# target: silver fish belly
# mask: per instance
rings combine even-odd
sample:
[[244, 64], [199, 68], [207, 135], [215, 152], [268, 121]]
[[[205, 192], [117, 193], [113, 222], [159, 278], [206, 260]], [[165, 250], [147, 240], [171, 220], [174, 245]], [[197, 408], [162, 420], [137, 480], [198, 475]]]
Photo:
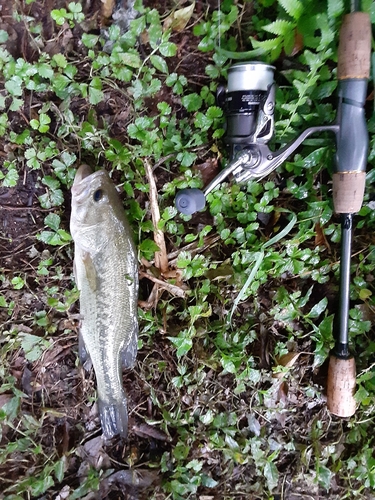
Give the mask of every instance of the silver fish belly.
[[78, 169], [72, 189], [72, 210], [70, 228], [75, 245], [74, 270], [77, 287], [80, 293], [80, 313], [82, 317], [80, 332], [80, 357], [82, 363], [90, 356], [94, 369], [97, 383], [98, 404], [103, 435], [107, 440], [118, 434], [127, 436], [128, 420], [127, 398], [123, 388], [122, 375], [122, 366], [129, 368], [133, 366], [137, 352], [138, 328], [137, 311], [138, 289], [138, 265], [136, 251], [122, 205], [114, 185], [106, 172], [102, 170], [94, 173], [84, 164]]

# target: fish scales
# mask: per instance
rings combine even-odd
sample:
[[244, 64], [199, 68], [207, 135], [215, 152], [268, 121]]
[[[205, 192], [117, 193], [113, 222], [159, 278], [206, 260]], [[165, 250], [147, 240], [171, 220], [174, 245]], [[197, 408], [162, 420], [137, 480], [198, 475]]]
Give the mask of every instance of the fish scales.
[[105, 170], [92, 174], [88, 166], [81, 166], [77, 172], [72, 191], [72, 205], [71, 230], [75, 245], [75, 276], [80, 295], [80, 313], [82, 317], [80, 332], [81, 340], [80, 355], [82, 363], [89, 356], [92, 362], [96, 376], [100, 417], [104, 436], [108, 439], [117, 434], [127, 435], [127, 401], [122, 382], [122, 365], [129, 368], [134, 364], [137, 350], [138, 325], [137, 318], [138, 278], [138, 266], [136, 252], [124, 211], [114, 186]]

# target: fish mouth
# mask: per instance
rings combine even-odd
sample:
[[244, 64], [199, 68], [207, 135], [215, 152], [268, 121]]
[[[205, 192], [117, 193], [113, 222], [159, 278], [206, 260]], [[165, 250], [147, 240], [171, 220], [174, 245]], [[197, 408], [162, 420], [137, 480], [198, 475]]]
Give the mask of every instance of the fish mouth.
[[104, 172], [100, 171], [93, 172], [92, 168], [86, 164], [82, 164], [77, 170], [71, 191], [74, 198], [77, 203], [81, 202], [89, 195], [91, 186], [95, 179], [102, 176]]
[[81, 164], [77, 170], [74, 180], [73, 186], [74, 186], [93, 173], [93, 171], [90, 166], [86, 164]]

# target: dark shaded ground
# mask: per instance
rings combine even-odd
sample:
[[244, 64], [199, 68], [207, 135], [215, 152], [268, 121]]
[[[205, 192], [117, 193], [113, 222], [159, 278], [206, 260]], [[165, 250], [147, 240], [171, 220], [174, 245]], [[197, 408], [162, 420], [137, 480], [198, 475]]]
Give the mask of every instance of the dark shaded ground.
[[[77, 363], [77, 302], [66, 311], [60, 311], [48, 306], [48, 288], [57, 285], [56, 299], [72, 290], [72, 245], [50, 250], [35, 237], [44, 229], [44, 218], [49, 211], [41, 208], [37, 197], [46, 191], [37, 180], [37, 173], [20, 164], [20, 177], [15, 188], [0, 188], [0, 260], [4, 273], [10, 281], [15, 273], [25, 276], [25, 288], [13, 291], [5, 281], [0, 289], [7, 301], [14, 301], [16, 305], [10, 319], [6, 311], [0, 308], [0, 318], [4, 331], [12, 330], [43, 336], [47, 329], [51, 339], [51, 347], [35, 362], [27, 361], [23, 349], [16, 350], [7, 369], [16, 379], [18, 388], [29, 397], [22, 400], [22, 411], [44, 421], [39, 433], [41, 444], [46, 454], [51, 453], [56, 460], [66, 456], [64, 481], [40, 499], [63, 498], [64, 487], [77, 488], [90, 466], [137, 474], [142, 490], [133, 488], [135, 480], [121, 475], [102, 482], [99, 494], [87, 495], [86, 499], [149, 499], [151, 490], [157, 499], [167, 498], [159, 486], [162, 478], [152, 467], [166, 451], [171, 451], [176, 442], [176, 436], [164, 433], [163, 417], [156, 401], [163, 403], [171, 398], [171, 378], [177, 375], [176, 360], [169, 343], [160, 333], [139, 353], [137, 367], [134, 371], [124, 373], [124, 385], [129, 395], [130, 433], [128, 442], [119, 440], [102, 447], [96, 406], [92, 402], [95, 392], [95, 381], [92, 373], [84, 371]], [[83, 29], [79, 26], [58, 35], [49, 14], [51, 10], [65, 6], [65, 1], [48, 0], [27, 5], [20, 3], [22, 10], [42, 23], [45, 46], [36, 48], [22, 21], [13, 20], [11, 3], [3, 0], [0, 25], [9, 35], [8, 50], [15, 56], [33, 62], [40, 50], [50, 53], [80, 54], [78, 43]], [[202, 449], [200, 441], [195, 453], [199, 457], [207, 454], [212, 474], [221, 482], [215, 490], [201, 488], [200, 500], [218, 500], [225, 497], [238, 499], [259, 498], [249, 490], [237, 491], [236, 484], [246, 484], [255, 475], [254, 466], [221, 465], [219, 454]], [[252, 394], [247, 392], [238, 397], [229, 392], [234, 382], [228, 374], [216, 380], [215, 369], [209, 366], [210, 351], [199, 338], [194, 345], [194, 356], [207, 361], [207, 375], [204, 383], [211, 394], [220, 394], [215, 401], [217, 408], [227, 412], [237, 407], [244, 412], [237, 425], [245, 427], [245, 413]], [[173, 41], [179, 45], [179, 54], [169, 62], [187, 76], [192, 86], [198, 89], [208, 81], [204, 69], [210, 56], [197, 51], [197, 39], [190, 33], [174, 34]], [[299, 414], [299, 425], [294, 430], [301, 442], [306, 441], [311, 428], [320, 417], [327, 422], [324, 400], [311, 404], [300, 386], [280, 386], [277, 398], [292, 401]], [[97, 120], [109, 124], [111, 136], [121, 141], [130, 119], [123, 93], [108, 88], [108, 99], [96, 107]], [[39, 469], [38, 456], [29, 450], [12, 454], [12, 460], [0, 464], [0, 492], [14, 483], [21, 477]], [[272, 364], [270, 356], [275, 341], [266, 328], [259, 327], [259, 337], [251, 348], [251, 354], [259, 359], [260, 367], [269, 370]], [[111, 19], [104, 19], [100, 12], [101, 1], [83, 2], [86, 32], [97, 33]], [[18, 132], [28, 125], [41, 101], [37, 94], [33, 94], [21, 112], [13, 113], [11, 124], [12, 130]], [[300, 478], [295, 482], [286, 483], [283, 497], [291, 500], [328, 497], [324, 492], [310, 494]], [[287, 441], [292, 427], [284, 416], [265, 424], [266, 431]], [[319, 384], [324, 378], [324, 372], [312, 373], [311, 360], [307, 355], [300, 358], [298, 378], [302, 385], [304, 380], [313, 378]], [[322, 430], [322, 442], [339, 439], [347, 424], [335, 421]], [[260, 320], [272, 303], [272, 289], [277, 284], [269, 283], [260, 290]], [[218, 165], [203, 153], [198, 165], [206, 182], [217, 172]], [[299, 459], [298, 452], [279, 462], [279, 472], [292, 478]], [[181, 403], [182, 412], [193, 407], [206, 408], [210, 403], [206, 401], [193, 401], [192, 395], [186, 392]], [[85, 100], [76, 98], [71, 101], [71, 111], [83, 118], [87, 118], [88, 108]], [[182, 117], [185, 112], [178, 102], [174, 102], [167, 90], [162, 89], [158, 99], [169, 101], [175, 113]], [[199, 214], [189, 222], [192, 232], [211, 222], [209, 214]], [[60, 212], [64, 225], [68, 229], [70, 195], [65, 191], [65, 202]], [[327, 296], [333, 301], [335, 291], [329, 284], [316, 287], [315, 292]], [[38, 273], [39, 261], [53, 257], [48, 276]], [[0, 158], [5, 159], [16, 155], [3, 140], [0, 144]], [[159, 187], [169, 180], [171, 173], [160, 169], [155, 175]], [[1, 443], [5, 445], [15, 439], [16, 431], [4, 428]], [[291, 292], [301, 288], [302, 280], [286, 279], [284, 285]], [[211, 250], [222, 262], [231, 254], [213, 244]], [[47, 309], [46, 321], [35, 328], [35, 316]], [[147, 280], [142, 280], [142, 299], [146, 300], [151, 288]], [[198, 12], [217, 5], [212, 2], [197, 4]], [[262, 228], [266, 234], [273, 231], [273, 221], [267, 221]], [[150, 99], [148, 105], [150, 114], [155, 113], [157, 99]], [[169, 322], [170, 331], [179, 329], [178, 319]], [[250, 303], [240, 305], [242, 315], [253, 307]], [[336, 495], [345, 490], [344, 485], [336, 485]], [[172, 241], [168, 241], [168, 252], [176, 250]], [[137, 193], [138, 201], [145, 200], [145, 193]], [[280, 339], [285, 334], [281, 327], [276, 332]], [[145, 419], [156, 422], [152, 427], [144, 423]], [[270, 378], [263, 383], [265, 388], [273, 383]], [[82, 76], [90, 69], [81, 65]], [[0, 344], [5, 352], [4, 332]], [[220, 320], [220, 313], [214, 313], [213, 320]], [[151, 348], [153, 353], [151, 366], [148, 360]], [[167, 2], [161, 2], [160, 7], [165, 10]], [[88, 157], [81, 159], [88, 162], [96, 160]], [[164, 322], [170, 319], [165, 311]]]

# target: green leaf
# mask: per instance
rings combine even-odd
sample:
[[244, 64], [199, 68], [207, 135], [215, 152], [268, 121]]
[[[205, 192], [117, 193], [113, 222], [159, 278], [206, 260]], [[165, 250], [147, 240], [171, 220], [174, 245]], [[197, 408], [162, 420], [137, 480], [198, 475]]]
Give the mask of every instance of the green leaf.
[[228, 373], [234, 374], [237, 372], [237, 368], [235, 364], [232, 359], [228, 357], [223, 355], [220, 361], [222, 365], [224, 370]]
[[360, 384], [354, 396], [357, 403], [363, 403], [369, 397], [369, 393], [365, 388], [364, 386]]
[[5, 87], [8, 92], [13, 96], [18, 97], [22, 95], [22, 79], [18, 76], [12, 76], [10, 79], [5, 82]]
[[0, 44], [3, 43], [4, 43], [8, 40], [9, 36], [7, 32], [6, 31], [1, 29], [0, 32]]
[[21, 332], [19, 335], [21, 339], [21, 347], [25, 352], [25, 356], [28, 361], [34, 362], [40, 358], [44, 350], [50, 346], [50, 343], [43, 338], [30, 334]]
[[51, 11], [51, 15], [52, 19], [56, 22], [57, 25], [61, 25], [64, 24], [64, 23], [67, 18], [67, 14], [68, 14], [65, 8], [61, 8], [63, 9], [55, 9]]
[[196, 93], [191, 93], [193, 94], [188, 94], [182, 97], [181, 101], [183, 106], [190, 112], [195, 111], [197, 111], [201, 107], [203, 102], [201, 97]]
[[206, 115], [209, 119], [213, 120], [217, 118], [221, 118], [223, 115], [223, 109], [217, 106], [210, 106], [207, 110]]
[[34, 119], [30, 120], [30, 125], [32, 129], [37, 130], [39, 126], [39, 121], [37, 119]]
[[267, 481], [267, 484], [270, 491], [274, 489], [278, 486], [279, 474], [278, 470], [274, 462], [271, 462], [267, 461], [264, 466], [264, 475]]
[[137, 69], [141, 67], [142, 63], [142, 62], [138, 54], [137, 54], [129, 52], [125, 53], [121, 53], [120, 55], [122, 63], [133, 68]]
[[66, 456], [63, 456], [62, 458], [55, 463], [54, 470], [55, 476], [58, 482], [61, 482], [64, 478], [65, 471], [67, 464], [67, 460]]
[[202, 486], [203, 486], [207, 488], [215, 488], [218, 486], [219, 482], [210, 477], [205, 474], [202, 474]]
[[307, 316], [308, 318], [315, 319], [319, 317], [326, 309], [328, 304], [328, 300], [327, 297], [323, 297], [318, 303], [314, 305], [310, 311]]
[[23, 99], [19, 99], [14, 97], [12, 101], [12, 103], [9, 109], [11, 110], [9, 111], [13, 111], [15, 112], [19, 110], [24, 103], [24, 101]]
[[98, 35], [94, 35], [86, 33], [83, 33], [81, 38], [84, 45], [88, 48], [94, 48], [97, 43], [98, 43], [99, 37]]
[[21, 277], [17, 276], [13, 278], [12, 278], [11, 282], [15, 290], [18, 290], [23, 288], [25, 284], [25, 282]]
[[180, 443], [177, 443], [173, 450], [173, 454], [176, 459], [179, 460], [185, 460], [187, 457], [190, 451], [190, 447], [186, 444], [182, 442], [178, 442]]
[[330, 19], [338, 17], [342, 15], [344, 11], [344, 0], [328, 0], [328, 16]]
[[46, 133], [49, 129], [49, 124], [51, 123], [51, 119], [50, 118], [47, 114], [43, 113], [40, 113], [39, 118], [39, 132], [44, 133]]
[[252, 46], [253, 44], [254, 49], [261, 49], [263, 54], [271, 51], [272, 50], [280, 48], [280, 52], [283, 44], [283, 40], [280, 36], [275, 38], [269, 39], [267, 40], [259, 41], [253, 38], [251, 38]]
[[328, 467], [319, 463], [317, 467], [317, 477], [319, 485], [324, 488], [327, 492], [331, 489], [331, 481], [334, 474]]
[[147, 238], [142, 241], [139, 247], [140, 250], [143, 254], [147, 260], [151, 260], [153, 257], [155, 252], [159, 251], [160, 249], [156, 243], [152, 240]]
[[38, 478], [38, 475], [37, 477], [33, 477], [33, 479], [32, 483], [30, 487], [32, 496], [37, 497], [38, 497], [54, 485], [54, 481], [52, 477], [53, 476], [48, 475], [47, 477]]
[[169, 340], [174, 344], [177, 349], [176, 353], [177, 357], [180, 357], [186, 354], [191, 350], [193, 343], [192, 339], [191, 338], [179, 337], [168, 337]]
[[303, 3], [299, 0], [278, 0], [279, 3], [284, 9], [293, 19], [298, 20], [303, 12], [304, 8]]
[[49, 79], [53, 78], [54, 72], [52, 68], [49, 64], [45, 63], [41, 63], [37, 65], [38, 72], [41, 77]]
[[63, 69], [67, 68], [68, 62], [66, 58], [63, 54], [58, 53], [58, 54], [53, 55], [52, 61], [53, 60], [56, 64], [57, 66]]
[[194, 121], [195, 126], [203, 131], [207, 131], [211, 126], [212, 124], [212, 120], [206, 116], [207, 115], [201, 112], [198, 112]]
[[51, 213], [46, 216], [44, 220], [45, 225], [49, 227], [55, 231], [59, 231], [58, 230], [60, 226], [61, 219], [60, 216], [54, 213]]
[[192, 166], [198, 156], [194, 153], [186, 151], [183, 152], [179, 153], [177, 156], [177, 161], [179, 161], [181, 165], [181, 166], [186, 167]]
[[164, 56], [167, 57], [171, 57], [175, 56], [177, 52], [177, 45], [171, 42], [164, 42], [160, 44], [158, 48], [160, 53]]
[[278, 20], [271, 23], [267, 25], [263, 26], [263, 30], [264, 30], [278, 36], [285, 36], [289, 33], [295, 29], [295, 24], [290, 21], [279, 19]]
[[151, 55], [150, 58], [150, 60], [154, 67], [161, 72], [165, 74], [167, 74], [169, 73], [168, 66], [166, 62], [161, 56], [157, 55]]
[[90, 104], [95, 105], [103, 101], [104, 99], [104, 94], [102, 90], [89, 86], [89, 100]]
[[50, 199], [52, 203], [52, 206], [61, 206], [63, 203], [64, 202], [64, 198], [63, 193], [61, 189], [57, 189], [55, 190], [50, 192]]
[[158, 102], [157, 107], [161, 114], [164, 115], [170, 115], [172, 110], [171, 106], [166, 102], [164, 101], [160, 102]]
[[74, 13], [78, 13], [82, 12], [82, 5], [81, 5], [78, 3], [74, 2], [70, 2], [68, 5], [68, 8], [70, 12]]

